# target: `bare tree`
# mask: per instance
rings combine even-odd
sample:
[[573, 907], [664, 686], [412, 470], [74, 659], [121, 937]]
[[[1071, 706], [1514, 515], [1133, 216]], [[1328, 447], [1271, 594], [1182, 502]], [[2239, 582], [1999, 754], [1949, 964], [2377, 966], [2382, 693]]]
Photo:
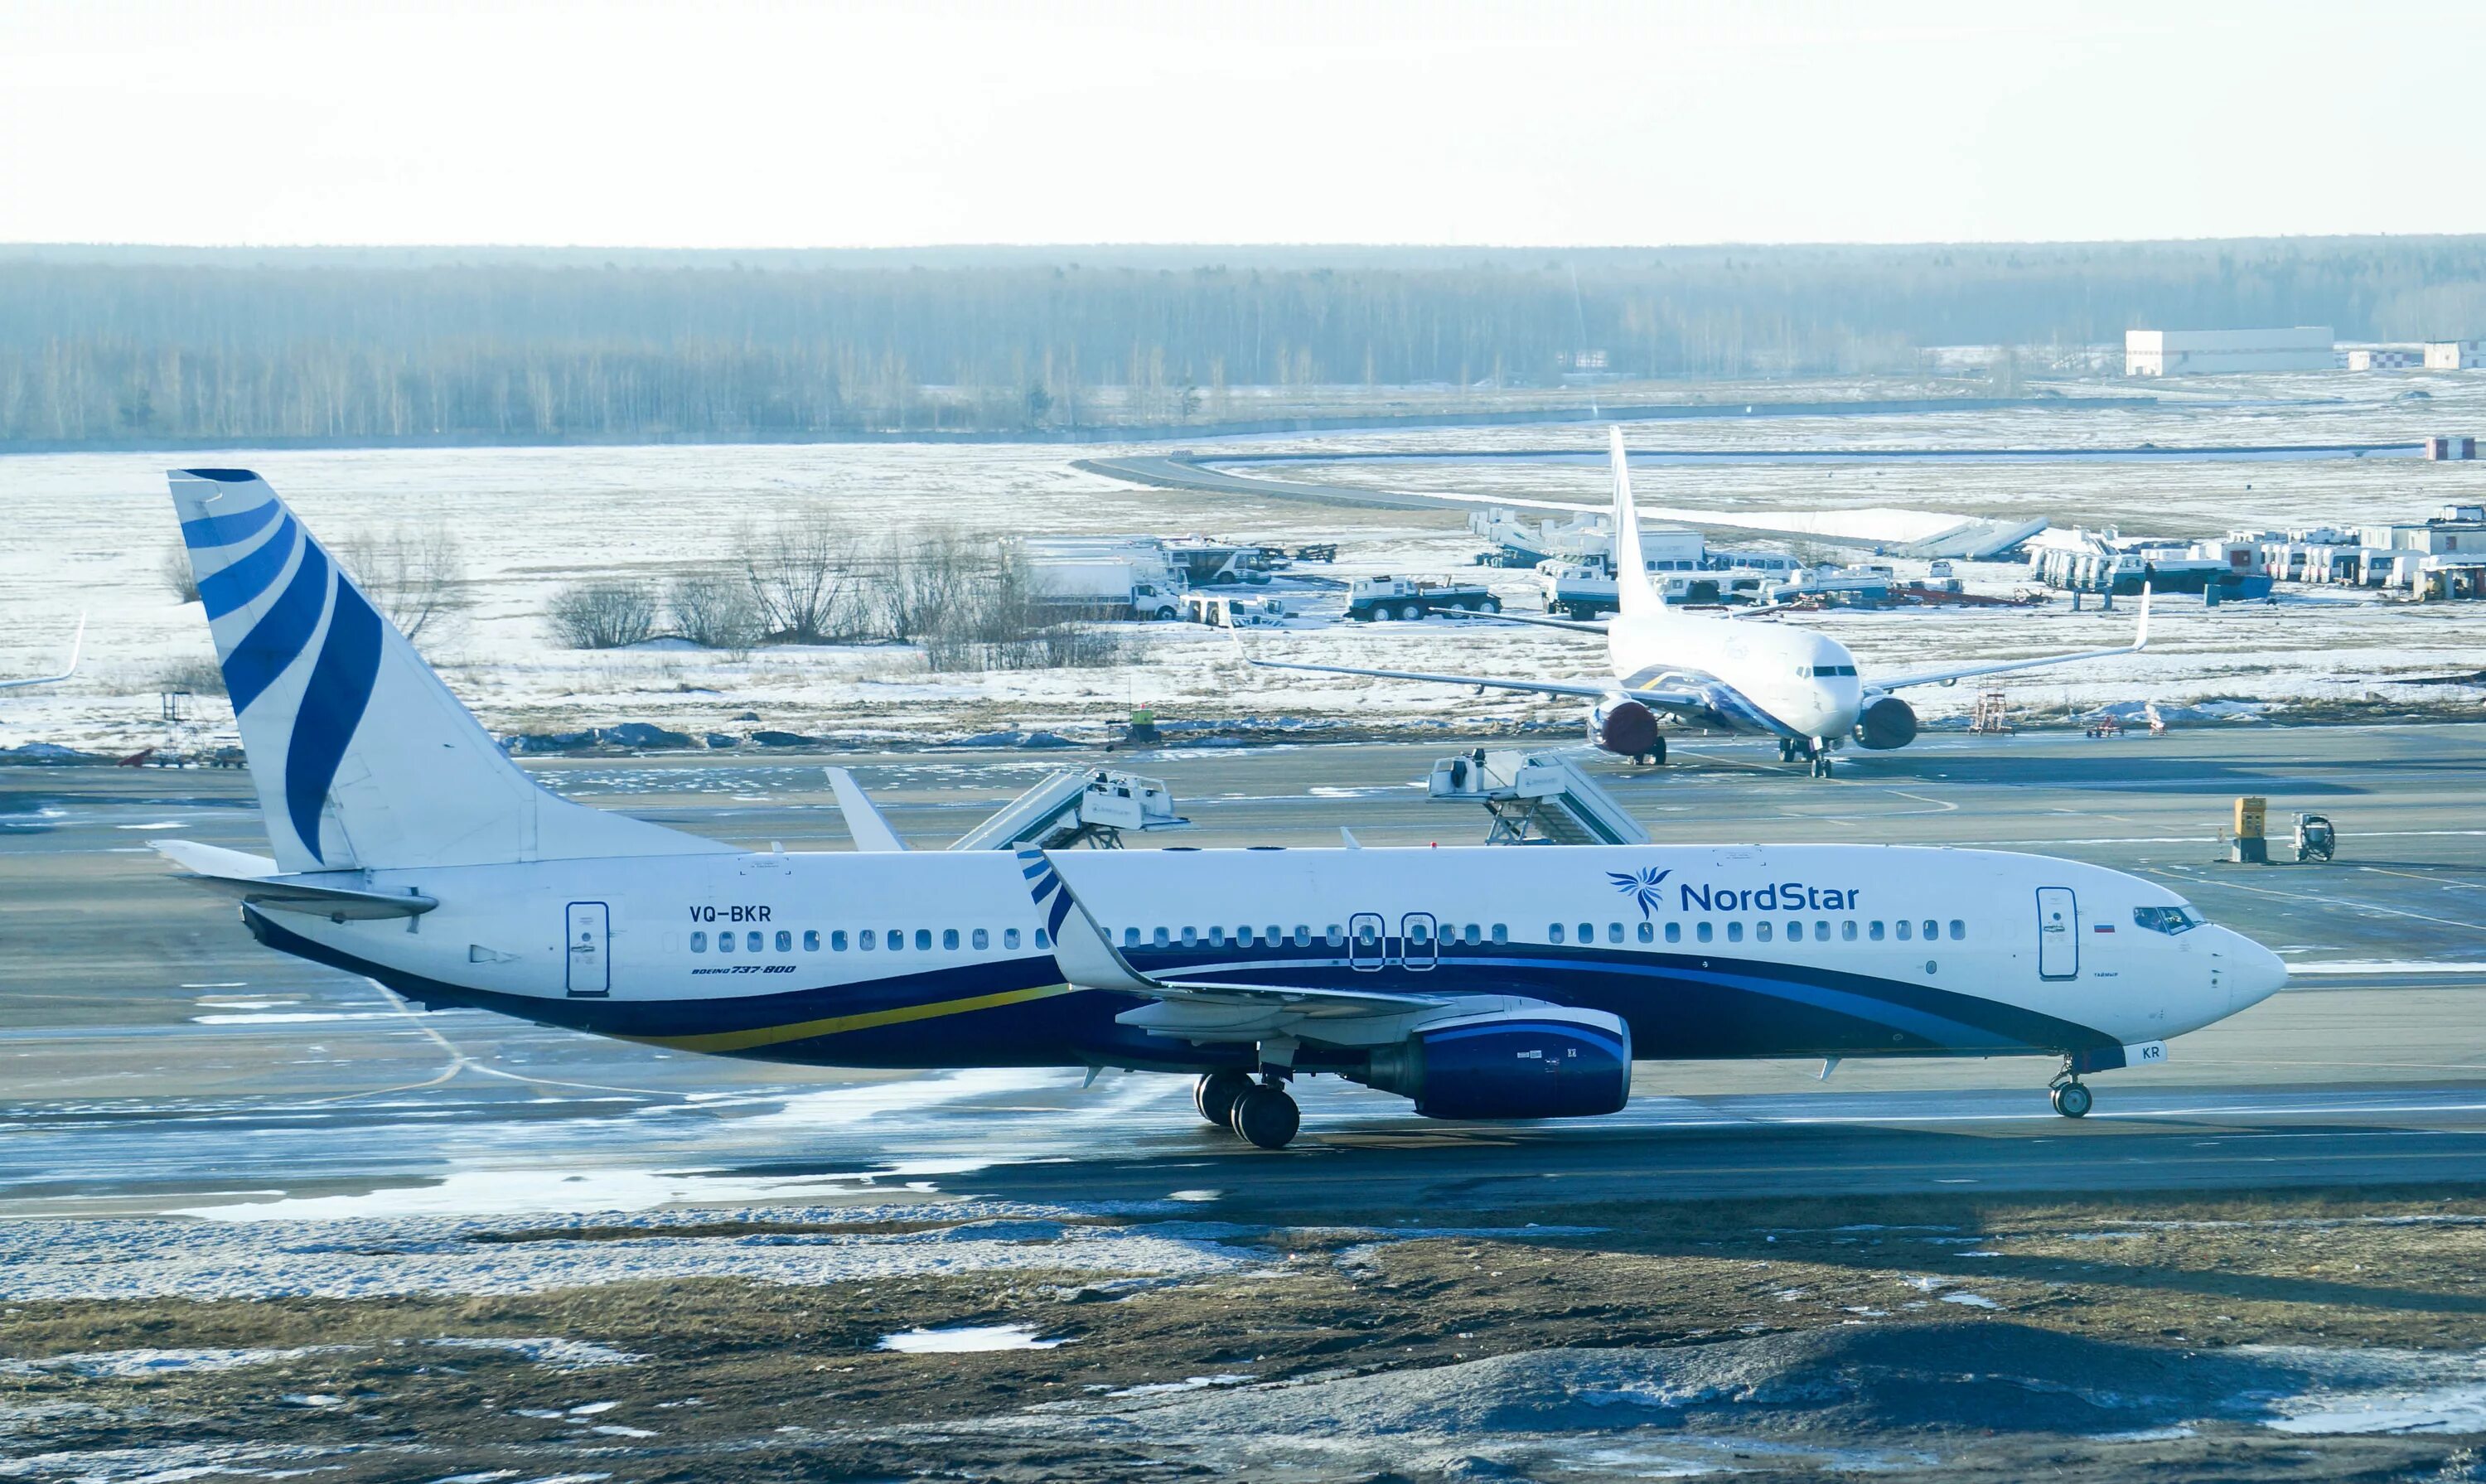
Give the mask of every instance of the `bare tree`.
[[428, 630], [436, 638], [456, 614], [470, 606], [460, 547], [445, 521], [436, 518], [420, 524], [401, 524], [380, 532], [360, 532], [336, 544], [336, 559], [365, 593], [410, 642], [419, 641]]
[[817, 644], [838, 638], [840, 611], [851, 602], [850, 587], [857, 566], [855, 542], [833, 522], [824, 507], [787, 514], [764, 533], [745, 532], [737, 540], [744, 552], [745, 576], [763, 635], [785, 642]]
[[647, 585], [622, 582], [576, 583], [557, 592], [547, 616], [555, 634], [570, 647], [585, 649], [616, 648], [643, 642], [653, 635], [657, 610], [655, 594]]
[[167, 589], [182, 603], [201, 601], [196, 574], [185, 546], [178, 542], [165, 553], [160, 564], [161, 577]]
[[743, 649], [757, 643], [764, 632], [762, 616], [751, 583], [743, 577], [710, 573], [677, 577], [669, 590], [667, 604], [677, 632], [693, 643], [707, 648]]
[[909, 539], [894, 538], [885, 549], [871, 587], [874, 605], [884, 633], [900, 641], [918, 641], [945, 628], [958, 628], [950, 616], [981, 609], [978, 597], [992, 585], [999, 563], [994, 543], [988, 538], [977, 538], [953, 528], [935, 528]]

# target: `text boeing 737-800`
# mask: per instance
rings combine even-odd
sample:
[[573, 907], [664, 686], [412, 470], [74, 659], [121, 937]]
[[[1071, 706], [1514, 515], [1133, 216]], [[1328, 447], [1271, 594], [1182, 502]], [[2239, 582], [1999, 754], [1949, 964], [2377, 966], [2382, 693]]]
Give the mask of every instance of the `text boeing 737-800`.
[[1606, 638], [1612, 680], [1603, 683], [1548, 681], [1253, 659], [1260, 667], [1533, 692], [1588, 700], [1588, 739], [1603, 751], [1663, 763], [1666, 746], [1656, 719], [1661, 711], [1706, 729], [1777, 737], [1784, 759], [1807, 758], [1815, 778], [1831, 777], [1831, 754], [1850, 738], [1868, 751], [1903, 748], [1919, 734], [1915, 710], [1892, 693], [1902, 689], [2138, 652], [2147, 644], [2150, 593], [2142, 591], [2135, 640], [2123, 646], [1943, 669], [1872, 679], [1861, 676], [1853, 654], [1837, 641], [1801, 626], [1686, 612], [1667, 606], [1647, 578], [1620, 428], [1611, 429], [1614, 545], [1619, 615], [1609, 623], [1504, 613], [1496, 619], [1601, 634]]
[[2082, 1074], [2158, 1059], [2167, 1038], [2230, 1015], [2280, 987], [2278, 958], [2149, 882], [2097, 866], [2016, 853], [1844, 845], [1304, 850], [904, 852], [870, 805], [835, 774], [866, 852], [753, 852], [554, 797], [518, 769], [262, 481], [242, 470], [177, 472], [172, 489], [272, 843], [272, 859], [178, 840], [158, 844], [201, 885], [238, 899], [245, 927], [268, 948], [361, 975], [427, 1007], [474, 1006], [560, 1027], [731, 1057], [872, 1067], [1086, 1066], [1193, 1074], [1201, 1113], [1264, 1148], [1284, 1145], [1298, 1128], [1290, 1078], [1326, 1072], [1411, 1099], [1418, 1113], [1444, 1118], [1537, 1118], [1612, 1113], [1627, 1100], [1633, 1058], [2045, 1055], [2060, 1058], [2056, 1106], [2075, 1117], [2089, 1107]]

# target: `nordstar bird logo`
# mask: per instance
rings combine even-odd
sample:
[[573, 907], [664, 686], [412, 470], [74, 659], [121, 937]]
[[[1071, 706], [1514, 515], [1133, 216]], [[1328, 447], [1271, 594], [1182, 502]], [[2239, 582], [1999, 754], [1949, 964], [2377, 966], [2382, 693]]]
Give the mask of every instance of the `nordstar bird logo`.
[[1671, 873], [1671, 869], [1645, 868], [1638, 872], [1608, 872], [1609, 878], [1618, 892], [1630, 897], [1637, 903], [1644, 919], [1651, 918], [1662, 899], [1659, 888]]

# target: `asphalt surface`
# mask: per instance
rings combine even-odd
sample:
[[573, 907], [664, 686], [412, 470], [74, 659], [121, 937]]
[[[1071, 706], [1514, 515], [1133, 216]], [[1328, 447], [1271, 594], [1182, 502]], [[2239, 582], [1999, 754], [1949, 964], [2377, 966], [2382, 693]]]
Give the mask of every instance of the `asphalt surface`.
[[[1817, 1063], [1642, 1063], [1631, 1109], [1604, 1121], [1463, 1126], [1416, 1119], [1397, 1099], [1324, 1082], [1305, 1087], [1306, 1136], [1283, 1155], [1252, 1152], [1198, 1123], [1179, 1079], [1061, 1072], [843, 1075], [665, 1053], [466, 1013], [415, 1016], [366, 981], [260, 950], [222, 901], [180, 885], [142, 842], [169, 837], [264, 850], [246, 775], [207, 771], [0, 768], [0, 1216], [212, 1210], [314, 1214], [881, 1199], [900, 1188], [1069, 1202], [1183, 1199], [1264, 1213], [1561, 1206], [1620, 1190], [1686, 1195], [2472, 1185], [2486, 1169], [2486, 727], [2236, 728], [2144, 739], [1933, 736], [1900, 754], [1846, 761], [1828, 783], [1778, 765], [1766, 744], [1683, 737], [1663, 771], [1591, 764], [1659, 839], [1946, 843], [2042, 850], [2156, 875], [2300, 966], [2289, 992], [2174, 1045], [2168, 1067], [2097, 1077], [2098, 1112], [2077, 1124], [2046, 1111], [2047, 1063], [2030, 1059], [1846, 1064], [1822, 1083]], [[1482, 813], [1425, 801], [1420, 780], [1444, 743], [1174, 750], [1117, 756], [930, 752], [831, 759], [713, 755], [555, 761], [539, 773], [566, 795], [759, 847], [841, 848], [845, 838], [818, 763], [850, 765], [919, 849], [942, 845], [1050, 769], [1102, 760], [1166, 779], [1196, 829], [1148, 843], [1329, 843], [1343, 825], [1368, 845], [1478, 840]], [[2302, 808], [2331, 814], [2343, 837], [2336, 864], [2247, 867], [2214, 864], [2216, 831], [2238, 793], [2268, 795], [2275, 827]]]

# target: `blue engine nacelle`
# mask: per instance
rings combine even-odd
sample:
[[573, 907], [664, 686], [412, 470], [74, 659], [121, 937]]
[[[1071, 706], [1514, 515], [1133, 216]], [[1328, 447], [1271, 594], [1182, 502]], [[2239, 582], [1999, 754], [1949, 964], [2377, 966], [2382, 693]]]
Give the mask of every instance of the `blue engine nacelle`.
[[1412, 1098], [1421, 1115], [1450, 1119], [1500, 1119], [1589, 1116], [1619, 1112], [1629, 1097], [1631, 1071], [1630, 1036], [1620, 1018], [1602, 1011], [1545, 1005], [1534, 1009], [1495, 1012], [1425, 1028], [1404, 1042], [1373, 1051], [1359, 1083]]
[[1598, 701], [1588, 711], [1587, 718], [1587, 740], [1603, 751], [1635, 758], [1658, 751], [1658, 721], [1652, 710], [1641, 701], [1614, 694]]
[[1872, 750], [1890, 750], [1904, 747], [1915, 740], [1919, 732], [1918, 717], [1910, 705], [1897, 698], [1886, 695], [1867, 702], [1860, 712], [1855, 729], [1856, 740], [1864, 748]]

